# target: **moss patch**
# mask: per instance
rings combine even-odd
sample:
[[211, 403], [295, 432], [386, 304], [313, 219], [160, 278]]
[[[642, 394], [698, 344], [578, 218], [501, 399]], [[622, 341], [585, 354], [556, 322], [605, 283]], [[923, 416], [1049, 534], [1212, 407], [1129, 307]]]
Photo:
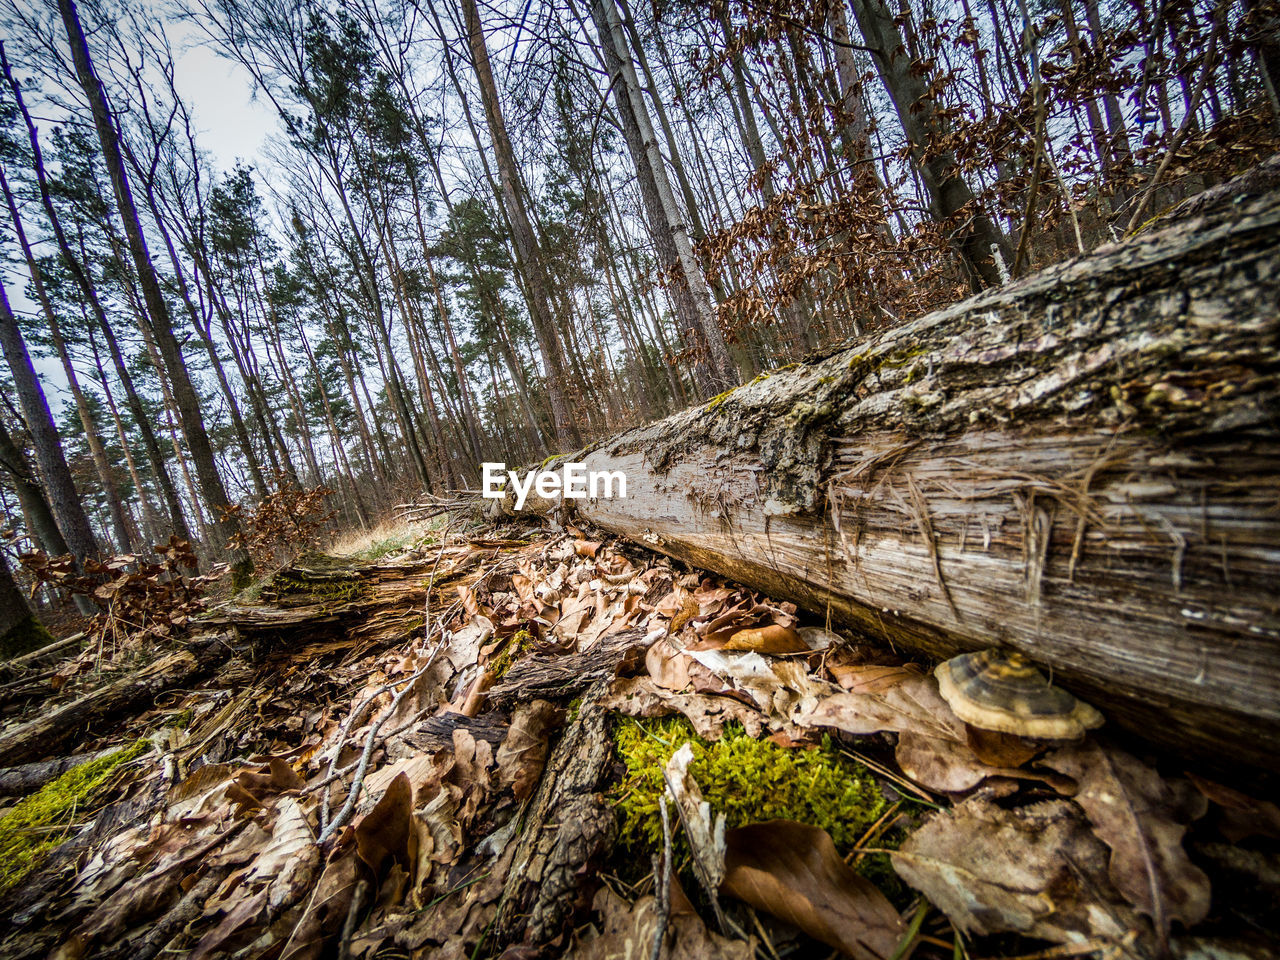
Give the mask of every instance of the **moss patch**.
[[521, 629], [512, 635], [495, 658], [491, 661], [490, 668], [493, 674], [495, 683], [501, 680], [519, 658], [521, 654], [525, 652], [533, 642], [533, 636], [528, 629]]
[[[847, 854], [872, 824], [887, 810], [888, 804], [875, 777], [862, 766], [844, 758], [826, 737], [820, 747], [793, 750], [750, 737], [739, 727], [728, 725], [723, 738], [711, 743], [697, 736], [683, 716], [640, 721], [620, 716], [614, 734], [615, 752], [628, 771], [616, 794], [621, 821], [620, 846], [634, 863], [647, 867], [651, 853], [661, 847], [662, 833], [658, 801], [664, 789], [663, 769], [674, 752], [687, 742], [693, 745], [694, 759], [688, 768], [713, 811], [724, 814], [729, 828], [772, 819], [789, 819], [817, 826], [828, 831], [841, 854]], [[896, 879], [885, 855], [862, 856], [857, 870], [882, 886], [894, 887]], [[896, 846], [893, 834], [876, 839], [876, 847]], [[688, 855], [682, 835], [677, 842], [678, 856]]]
[[149, 741], [142, 739], [125, 748], [76, 767], [21, 801], [0, 818], [0, 895], [14, 886], [64, 840], [77, 815], [85, 813], [94, 795], [120, 765], [133, 759], [150, 749]]

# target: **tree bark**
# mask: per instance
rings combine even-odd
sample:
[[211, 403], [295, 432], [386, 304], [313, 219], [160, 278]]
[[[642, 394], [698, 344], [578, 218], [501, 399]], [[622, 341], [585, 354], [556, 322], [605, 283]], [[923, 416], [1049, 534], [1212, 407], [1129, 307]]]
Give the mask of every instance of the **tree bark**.
[[590, 470], [624, 470], [628, 497], [575, 501], [584, 520], [888, 641], [938, 657], [996, 644], [1019, 649], [1051, 671], [1055, 680], [1104, 708], [1111, 722], [1199, 757], [1273, 768], [1280, 744], [1280, 607], [1280, 517], [1273, 506], [1280, 483], [1280, 382], [1275, 363], [1280, 341], [1280, 190], [1069, 262], [742, 387], [721, 399], [597, 445], [578, 458]]
[[507, 132], [475, 0], [464, 0], [466, 29], [474, 67], [499, 171], [501, 199], [511, 222], [513, 243], [518, 253], [518, 265], [525, 275], [529, 298], [528, 306], [547, 374], [547, 389], [558, 442], [564, 450], [575, 448], [581, 440], [576, 423], [567, 406], [564, 388], [566, 380], [560, 352], [561, 348], [551, 313], [550, 278], [529, 217], [515, 159]]
[[0, 345], [11, 370], [19, 403], [31, 435], [50, 504], [67, 544], [78, 563], [97, 557], [98, 547], [65, 458], [58, 432], [4, 288], [0, 285]]
[[852, 7], [858, 27], [867, 45], [872, 48], [873, 60], [894, 105], [926, 187], [935, 220], [946, 220], [971, 207], [965, 225], [955, 231], [953, 242], [975, 289], [999, 285], [1000, 277], [990, 248], [998, 246], [1008, 263], [1010, 253], [1005, 237], [985, 211], [977, 205], [971, 190], [963, 178], [952, 153], [931, 148], [931, 140], [940, 133], [926, 78], [918, 72], [906, 50], [901, 29], [883, 0], [852, 0]]

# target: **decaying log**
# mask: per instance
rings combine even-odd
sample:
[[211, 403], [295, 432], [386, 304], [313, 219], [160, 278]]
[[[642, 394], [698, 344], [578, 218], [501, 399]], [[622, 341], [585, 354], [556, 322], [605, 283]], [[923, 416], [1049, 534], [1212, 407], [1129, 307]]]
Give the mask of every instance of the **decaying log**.
[[90, 753], [62, 756], [6, 768], [0, 770], [0, 796], [12, 796], [28, 794], [76, 767], [109, 754], [113, 750], [104, 750]]
[[1175, 747], [1221, 760], [1274, 768], [1280, 745], [1280, 192], [1273, 192], [1063, 264], [818, 358], [758, 378], [719, 398], [573, 455], [590, 470], [624, 470], [628, 497], [574, 501], [586, 521], [879, 637], [939, 657], [994, 644], [1017, 648], [1052, 670], [1054, 679], [1100, 705], [1114, 722]]
[[581, 694], [598, 682], [613, 680], [625, 667], [638, 667], [643, 664], [647, 646], [643, 629], [635, 628], [604, 636], [588, 650], [568, 655], [532, 654], [517, 660], [500, 683], [488, 691], [488, 700], [501, 707], [536, 699], [565, 700]]
[[209, 634], [194, 638], [186, 648], [163, 656], [140, 670], [105, 685], [79, 698], [40, 716], [0, 736], [0, 765], [7, 766], [21, 764], [50, 756], [91, 726], [134, 709], [150, 705], [158, 694], [193, 680], [233, 653], [232, 636], [225, 634]]
[[595, 872], [590, 867], [609, 853], [616, 831], [616, 818], [611, 805], [600, 792], [608, 774], [613, 750], [605, 712], [595, 702], [604, 689], [603, 682], [586, 695], [575, 721], [569, 725], [548, 760], [542, 779], [526, 815], [526, 822], [510, 868], [497, 921], [498, 942], [545, 944], [560, 934], [576, 912], [588, 905], [594, 890], [587, 888]]

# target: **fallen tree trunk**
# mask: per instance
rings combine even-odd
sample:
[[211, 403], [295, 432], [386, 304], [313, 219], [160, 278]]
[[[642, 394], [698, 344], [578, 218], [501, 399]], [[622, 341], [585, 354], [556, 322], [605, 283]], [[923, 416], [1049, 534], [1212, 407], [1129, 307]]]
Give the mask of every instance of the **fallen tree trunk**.
[[0, 737], [0, 766], [20, 765], [50, 756], [92, 726], [141, 706], [150, 706], [157, 695], [195, 679], [233, 652], [230, 635], [214, 634], [195, 638], [188, 648], [165, 655], [142, 669], [105, 685], [7, 732]]
[[573, 455], [590, 470], [624, 470], [627, 498], [575, 500], [579, 515], [603, 528], [804, 606], [877, 637], [940, 657], [997, 643], [1022, 650], [1120, 724], [1167, 744], [1225, 761], [1274, 767], [1280, 746], [1280, 398], [1280, 192], [1273, 192], [1056, 267], [813, 360], [759, 378], [710, 402]]

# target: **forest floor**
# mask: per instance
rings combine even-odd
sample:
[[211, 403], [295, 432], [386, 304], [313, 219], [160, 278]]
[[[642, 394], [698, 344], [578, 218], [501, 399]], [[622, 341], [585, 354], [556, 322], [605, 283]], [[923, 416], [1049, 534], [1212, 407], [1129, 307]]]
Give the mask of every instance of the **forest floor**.
[[[1280, 808], [1099, 733], [1068, 743], [975, 736], [943, 700], [930, 667], [830, 628], [818, 617], [617, 539], [573, 529], [445, 521], [384, 530], [285, 568], [246, 598], [216, 604], [184, 634], [154, 647], [92, 647], [24, 665], [0, 685], [0, 758], [33, 755], [22, 726], [143, 673], [156, 678], [140, 709], [96, 714], [74, 737], [74, 754], [92, 760], [33, 792], [30, 777], [0, 818], [0, 955], [7, 957], [499, 957], [903, 957], [1268, 956], [1280, 915]], [[0, 786], [44, 762], [0, 769]], [[186, 656], [195, 666], [165, 674], [156, 664]]]

